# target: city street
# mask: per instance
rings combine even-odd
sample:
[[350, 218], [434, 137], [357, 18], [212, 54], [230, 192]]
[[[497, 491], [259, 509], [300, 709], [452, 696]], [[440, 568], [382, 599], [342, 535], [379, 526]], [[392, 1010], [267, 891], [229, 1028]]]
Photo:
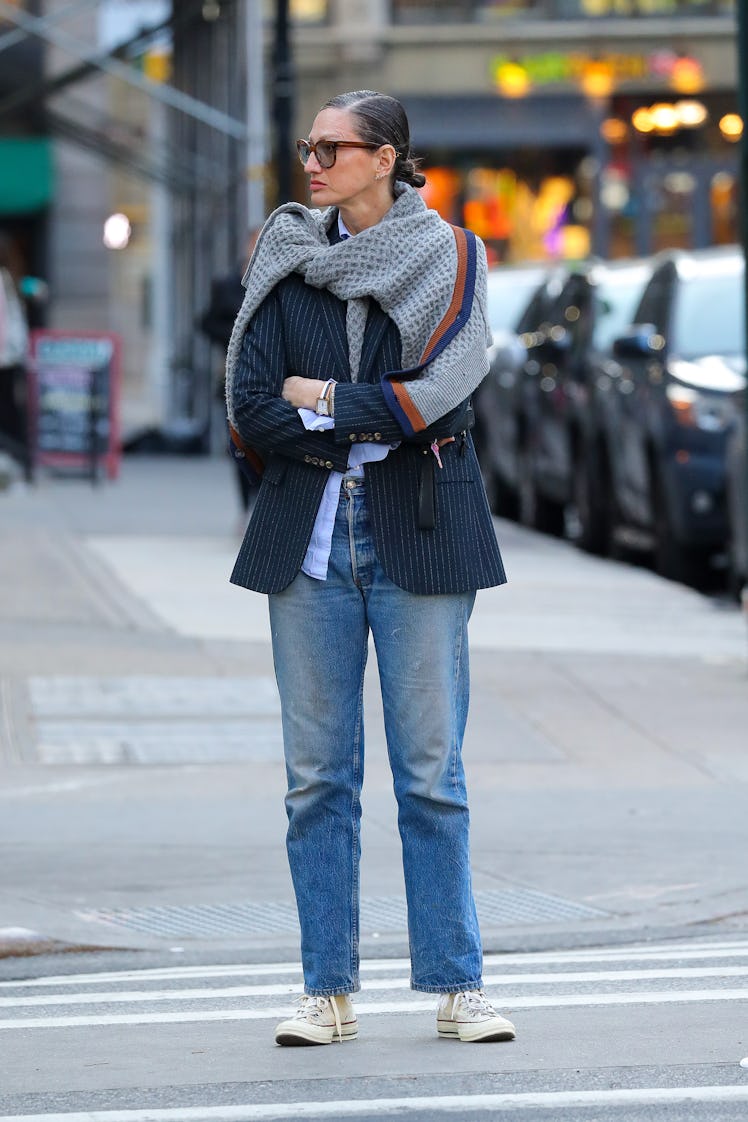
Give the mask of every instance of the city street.
[[566, 543], [496, 520], [510, 584], [480, 593], [471, 625], [473, 700], [464, 753], [472, 806], [474, 881], [485, 946], [486, 992], [518, 1026], [516, 1041], [476, 1048], [436, 1038], [433, 998], [408, 990], [407, 936], [398, 836], [373, 660], [368, 671], [362, 886], [363, 989], [358, 996], [359, 1038], [341, 1048], [280, 1049], [271, 1032], [301, 989], [295, 913], [284, 848], [284, 770], [264, 597], [227, 585], [240, 522], [231, 465], [220, 458], [131, 457], [114, 485], [52, 478], [0, 492], [0, 1119], [204, 1122], [310, 1118], [456, 1118], [728, 1122], [748, 1112], [748, 942], [748, 737], [748, 644], [745, 619], [735, 603], [664, 581], [645, 569], [584, 555]]

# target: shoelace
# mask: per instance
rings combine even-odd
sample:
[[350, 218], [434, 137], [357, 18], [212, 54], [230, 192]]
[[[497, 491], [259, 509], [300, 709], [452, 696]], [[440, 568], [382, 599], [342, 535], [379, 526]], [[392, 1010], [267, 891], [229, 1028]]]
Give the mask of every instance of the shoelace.
[[474, 991], [467, 991], [457, 994], [455, 998], [455, 1005], [462, 1001], [467, 1013], [475, 1013], [484, 1014], [488, 1016], [496, 1016], [496, 1011], [488, 1000], [483, 990], [478, 990]]
[[312, 995], [302, 994], [297, 1009], [294, 1015], [294, 1019], [305, 1019], [312, 1011], [312, 1007], [315, 1012], [324, 1013], [329, 1005], [332, 1009], [339, 1040], [342, 1044], [342, 1025], [335, 995], [329, 998], [319, 995]]

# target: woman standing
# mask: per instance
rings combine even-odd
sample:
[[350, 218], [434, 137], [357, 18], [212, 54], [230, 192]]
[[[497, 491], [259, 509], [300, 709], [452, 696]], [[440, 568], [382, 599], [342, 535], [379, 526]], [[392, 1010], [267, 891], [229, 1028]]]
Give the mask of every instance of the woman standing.
[[439, 1034], [469, 1041], [513, 1039], [514, 1027], [491, 1007], [481, 989], [482, 954], [469, 868], [469, 819], [461, 754], [469, 695], [467, 627], [477, 589], [506, 581], [470, 435], [469, 397], [486, 373], [485, 254], [481, 243], [428, 210], [415, 188], [425, 183], [411, 157], [408, 121], [399, 101], [370, 90], [336, 95], [323, 107], [297, 151], [307, 174], [314, 211], [293, 202], [274, 212], [262, 230], [245, 278], [246, 296], [233, 332], [226, 365], [229, 418], [243, 441], [262, 452], [266, 465], [257, 502], [231, 578], [234, 583], [268, 594], [275, 670], [281, 701], [288, 793], [287, 850], [300, 918], [305, 989], [295, 1016], [275, 1029], [278, 1044], [324, 1044], [357, 1036], [357, 1021], [348, 996], [359, 989], [359, 798], [363, 775], [362, 693], [369, 632], [373, 634], [380, 676], [388, 750], [398, 807], [406, 889], [413, 989], [440, 995], [436, 1022]]

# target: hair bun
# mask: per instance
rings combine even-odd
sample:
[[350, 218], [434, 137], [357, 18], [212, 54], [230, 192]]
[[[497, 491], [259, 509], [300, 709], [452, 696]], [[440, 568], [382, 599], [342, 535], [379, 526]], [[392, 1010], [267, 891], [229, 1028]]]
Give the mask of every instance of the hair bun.
[[409, 157], [399, 157], [396, 162], [395, 169], [395, 179], [406, 183], [416, 188], [424, 187], [427, 178], [418, 170], [417, 162], [413, 159]]

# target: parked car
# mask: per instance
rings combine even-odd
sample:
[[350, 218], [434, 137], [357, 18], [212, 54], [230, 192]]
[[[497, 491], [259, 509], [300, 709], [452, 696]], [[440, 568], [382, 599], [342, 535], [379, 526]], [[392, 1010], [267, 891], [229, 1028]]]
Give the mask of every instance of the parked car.
[[493, 344], [489, 350], [490, 371], [473, 397], [476, 422], [474, 437], [490, 503], [495, 513], [516, 517], [520, 476], [519, 454], [523, 411], [521, 396], [523, 367], [527, 359], [526, 336], [540, 327], [554, 298], [560, 290], [566, 273], [558, 269], [548, 270], [547, 266], [504, 266], [488, 271], [488, 316], [493, 335]]
[[635, 531], [628, 544], [651, 544], [658, 569], [664, 575], [696, 584], [704, 578], [712, 555], [725, 549], [728, 536], [725, 490], [726, 440], [735, 416], [734, 396], [745, 384], [745, 336], [743, 302], [743, 253], [735, 246], [694, 252], [672, 251], [660, 256], [634, 315], [634, 325], [614, 341], [615, 363], [610, 364], [607, 396], [606, 461], [613, 515], [618, 531]]
[[612, 340], [628, 324], [652, 269], [647, 261], [628, 261], [612, 263], [590, 263], [571, 272], [548, 310], [545, 324], [525, 337], [528, 355], [523, 369], [520, 503], [520, 519], [528, 525], [560, 534], [564, 528], [568, 511], [574, 515], [569, 521], [578, 544], [589, 551], [603, 552], [608, 539], [608, 497], [602, 483], [598, 454], [600, 421], [596, 414], [594, 387], [599, 371], [609, 359]]
[[737, 598], [748, 584], [748, 425], [746, 415], [746, 391], [742, 390], [735, 398], [735, 421], [727, 443], [727, 461], [726, 468], [728, 524], [728, 577], [730, 590]]

